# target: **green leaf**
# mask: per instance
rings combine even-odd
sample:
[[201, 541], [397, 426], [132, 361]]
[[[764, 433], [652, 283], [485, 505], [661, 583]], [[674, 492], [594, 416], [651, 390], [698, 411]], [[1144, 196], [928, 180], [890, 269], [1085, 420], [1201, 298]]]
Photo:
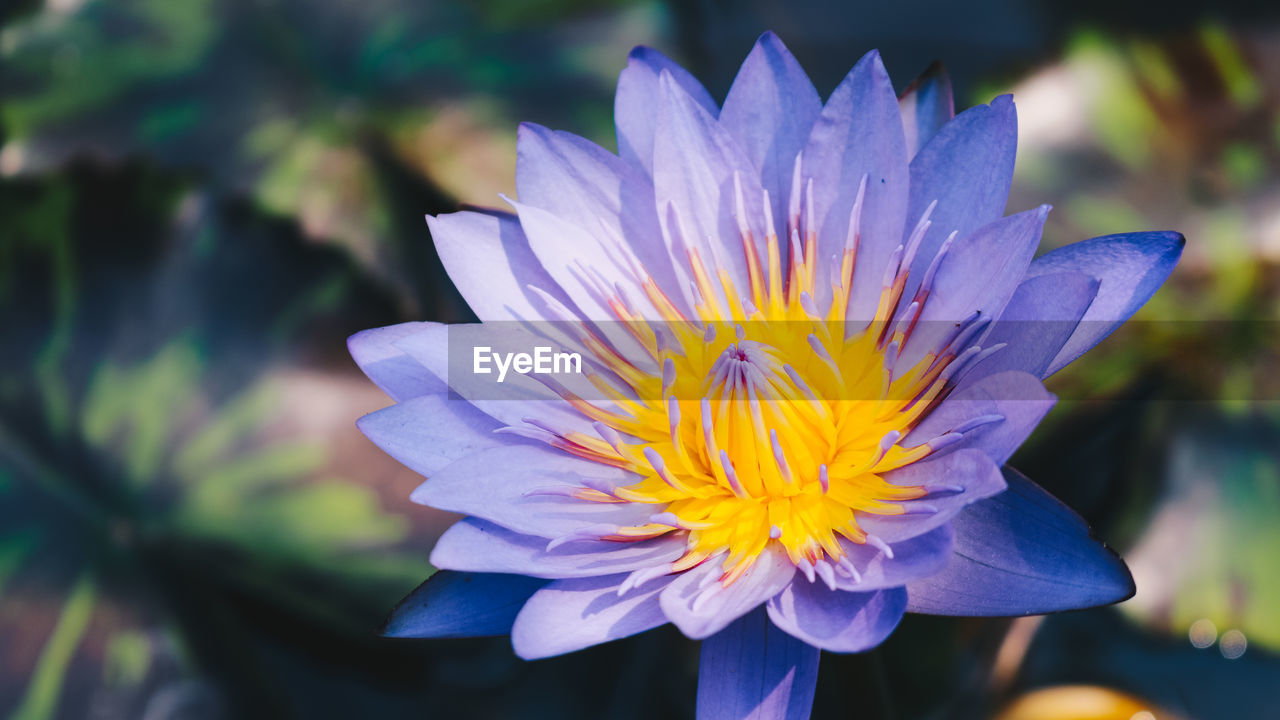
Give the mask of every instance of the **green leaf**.
[[195, 431], [192, 437], [184, 443], [174, 458], [173, 467], [178, 476], [185, 479], [194, 479], [202, 473], [210, 471], [219, 460], [231, 455], [237, 444], [249, 436], [278, 400], [279, 394], [275, 389], [264, 383], [251, 390], [241, 393], [218, 409], [214, 416]]
[[376, 494], [366, 487], [335, 480], [329, 480], [265, 497], [250, 508], [243, 520], [245, 528], [257, 527], [259, 533], [279, 543], [317, 551], [374, 546], [401, 541], [407, 534], [407, 523], [403, 517], [383, 514], [379, 506]]
[[110, 365], [102, 365], [92, 379], [83, 408], [83, 426], [86, 438], [101, 447], [113, 446], [116, 440], [122, 440], [124, 466], [131, 480], [137, 485], [149, 485], [164, 461], [166, 450], [181, 413], [192, 408], [199, 385], [202, 362], [193, 342], [180, 340], [169, 344], [149, 360], [133, 368], [121, 370]]
[[53, 632], [40, 654], [22, 701], [10, 716], [9, 720], [42, 720], [52, 717], [56, 709], [68, 666], [88, 627], [97, 599], [96, 585], [88, 575], [83, 575], [68, 595]]
[[323, 448], [314, 445], [290, 444], [269, 447], [248, 455], [233, 459], [203, 475], [189, 480], [181, 511], [184, 516], [195, 521], [236, 523], [239, 515], [257, 501], [255, 493], [266, 487], [302, 477], [321, 468], [326, 460]]
[[113, 687], [129, 687], [138, 685], [144, 680], [150, 668], [152, 655], [151, 641], [145, 633], [127, 630], [114, 633], [108, 641], [103, 671], [106, 684]]

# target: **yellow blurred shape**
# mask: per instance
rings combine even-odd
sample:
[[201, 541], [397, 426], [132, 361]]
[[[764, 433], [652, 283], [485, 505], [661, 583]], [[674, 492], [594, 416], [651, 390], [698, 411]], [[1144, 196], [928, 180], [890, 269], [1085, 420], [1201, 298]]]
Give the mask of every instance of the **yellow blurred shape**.
[[510, 120], [503, 115], [499, 107], [480, 99], [443, 106], [426, 122], [413, 124], [401, 132], [396, 133], [395, 146], [399, 156], [425, 174], [442, 190], [460, 203], [511, 210], [499, 198], [499, 193], [515, 196], [515, 139]]
[[1021, 696], [1009, 705], [997, 716], [996, 720], [1181, 720], [1178, 716], [1165, 712], [1138, 698], [1107, 688], [1081, 685], [1052, 687], [1036, 690]]

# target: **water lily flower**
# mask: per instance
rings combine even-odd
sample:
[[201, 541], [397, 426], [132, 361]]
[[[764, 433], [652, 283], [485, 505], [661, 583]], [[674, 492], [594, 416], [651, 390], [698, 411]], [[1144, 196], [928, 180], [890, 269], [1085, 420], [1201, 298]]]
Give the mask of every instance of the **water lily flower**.
[[949, 82], [934, 69], [898, 98], [877, 52], [864, 56], [824, 103], [796, 61], [774, 34], [764, 34], [747, 57], [721, 107], [690, 74], [653, 49], [637, 48], [620, 76], [615, 104], [618, 154], [573, 135], [525, 123], [518, 131], [517, 191], [509, 211], [465, 211], [427, 219], [448, 274], [482, 322], [512, 343], [516, 325], [536, 335], [567, 326], [589, 369], [577, 386], [530, 372], [517, 378], [547, 393], [496, 397], [449, 361], [460, 327], [413, 322], [359, 333], [349, 343], [356, 362], [396, 403], [359, 421], [369, 439], [427, 479], [412, 499], [467, 516], [444, 532], [430, 558], [439, 570], [394, 611], [385, 632], [392, 636], [439, 637], [510, 634], [516, 653], [527, 660], [559, 655], [671, 623], [701, 644], [698, 718], [805, 718], [812, 703], [820, 650], [850, 654], [880, 645], [907, 612], [975, 616], [1043, 613], [1118, 602], [1134, 592], [1129, 572], [1074, 513], [1005, 464], [1056, 400], [1041, 382], [1104, 338], [1148, 299], [1170, 273], [1184, 242], [1177, 233], [1145, 232], [1094, 238], [1035, 257], [1048, 207], [1004, 216], [1014, 163], [1017, 118], [1008, 95], [954, 116]]

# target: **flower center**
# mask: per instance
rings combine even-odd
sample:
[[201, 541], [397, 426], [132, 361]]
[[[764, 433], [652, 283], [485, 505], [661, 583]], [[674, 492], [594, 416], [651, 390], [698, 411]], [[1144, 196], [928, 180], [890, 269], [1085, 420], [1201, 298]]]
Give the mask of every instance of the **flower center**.
[[[925, 457], [949, 440], [945, 437], [909, 448], [898, 443], [945, 392], [966, 326], [957, 327], [957, 337], [904, 370], [899, 358], [928, 289], [928, 276], [903, 315], [898, 309], [910, 260], [901, 246], [890, 261], [878, 309], [871, 323], [851, 330], [845, 318], [856, 255], [862, 194], [860, 190], [840, 268], [833, 275], [829, 308], [821, 314], [815, 305], [816, 231], [802, 230], [798, 212], [792, 217], [789, 269], [785, 274], [776, 234], [768, 233], [763, 263], [745, 225], [742, 237], [750, 288], [737, 289], [722, 267], [709, 274], [696, 250], [689, 250], [689, 269], [694, 281], [695, 318], [684, 316], [648, 276], [637, 279], [665, 322], [651, 324], [619, 297], [610, 304], [661, 370], [646, 374], [591, 335], [583, 340], [632, 392], [615, 392], [609, 409], [566, 394], [567, 400], [593, 420], [599, 438], [573, 432], [558, 436], [555, 445], [587, 458], [631, 470], [641, 478], [627, 486], [582, 488], [575, 495], [585, 501], [645, 503], [655, 510], [647, 524], [616, 528], [599, 536], [619, 541], [647, 539], [670, 533], [684, 534], [688, 549], [671, 570], [686, 570], [713, 556], [724, 555], [722, 583], [732, 583], [771, 545], [807, 573], [848, 566], [843, 542], [885, 544], [859, 527], [859, 516], [904, 514], [902, 502], [924, 496], [923, 488], [893, 485], [884, 474]], [[765, 197], [766, 227], [773, 227]]]
[[[619, 451], [645, 479], [614, 491], [616, 498], [661, 507], [648, 525], [622, 529], [621, 536], [646, 537], [679, 530], [688, 533], [688, 551], [673, 569], [685, 569], [721, 552], [726, 553], [726, 583], [745, 571], [766, 546], [774, 542], [800, 567], [826, 561], [837, 565], [845, 558], [840, 538], [860, 544], [869, 540], [856, 521], [859, 513], [895, 515], [905, 511], [898, 502], [923, 496], [921, 488], [896, 486], [884, 480], [882, 474], [926, 455], [928, 447], [907, 449], [895, 444], [917, 415], [876, 393], [859, 396], [857, 387], [884, 381], [884, 362], [870, 342], [832, 340], [833, 354], [813, 331], [814, 323], [786, 321], [719, 325], [736, 339], [732, 342], [701, 339], [702, 345], [668, 357], [664, 403], [652, 402], [639, 416], [648, 421], [645, 427], [619, 428], [647, 442], [619, 447]], [[664, 426], [662, 435], [644, 429]]]

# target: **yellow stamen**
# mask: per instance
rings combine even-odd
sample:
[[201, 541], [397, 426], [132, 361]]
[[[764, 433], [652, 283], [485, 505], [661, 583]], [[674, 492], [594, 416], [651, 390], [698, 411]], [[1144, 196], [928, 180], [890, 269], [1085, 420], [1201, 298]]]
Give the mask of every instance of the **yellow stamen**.
[[[736, 287], [733, 276], [713, 259], [710, 268], [693, 248], [686, 254], [698, 301], [693, 322], [682, 314], [649, 276], [641, 279], [644, 294], [666, 323], [659, 332], [619, 297], [608, 303], [661, 368], [656, 373], [640, 369], [651, 365], [631, 362], [594, 335], [584, 345], [633, 392], [634, 396], [599, 378], [592, 378], [616, 412], [562, 392], [575, 409], [594, 421], [639, 440], [631, 444], [573, 433], [564, 435], [564, 449], [594, 461], [625, 468], [640, 476], [636, 482], [609, 491], [581, 490], [575, 496], [592, 502], [632, 502], [652, 505], [654, 513], [670, 513], [669, 521], [620, 528], [606, 539], [633, 541], [676, 532], [685, 538], [687, 552], [673, 564], [674, 571], [687, 570], [710, 558], [723, 556], [723, 584], [738, 580], [767, 548], [775, 548], [797, 564], [842, 561], [846, 542], [865, 543], [869, 538], [859, 523], [867, 515], [896, 516], [907, 511], [902, 503], [923, 497], [925, 489], [891, 484], [885, 474], [929, 456], [929, 445], [906, 448], [899, 443], [949, 388], [945, 371], [955, 354], [928, 353], [911, 368], [901, 368], [897, 354], [910, 338], [913, 326], [893, 327], [907, 279], [900, 247], [891, 262], [874, 316], [866, 326], [849, 335], [845, 318], [857, 263], [858, 236], [854, 225], [836, 269], [820, 264], [812, 208], [807, 202], [803, 235], [794, 222], [788, 239], [789, 271], [784, 276], [779, 241], [770, 216], [766, 217], [763, 267], [749, 229], [741, 230], [747, 287]], [[818, 276], [834, 273], [828, 308], [816, 308]]]

